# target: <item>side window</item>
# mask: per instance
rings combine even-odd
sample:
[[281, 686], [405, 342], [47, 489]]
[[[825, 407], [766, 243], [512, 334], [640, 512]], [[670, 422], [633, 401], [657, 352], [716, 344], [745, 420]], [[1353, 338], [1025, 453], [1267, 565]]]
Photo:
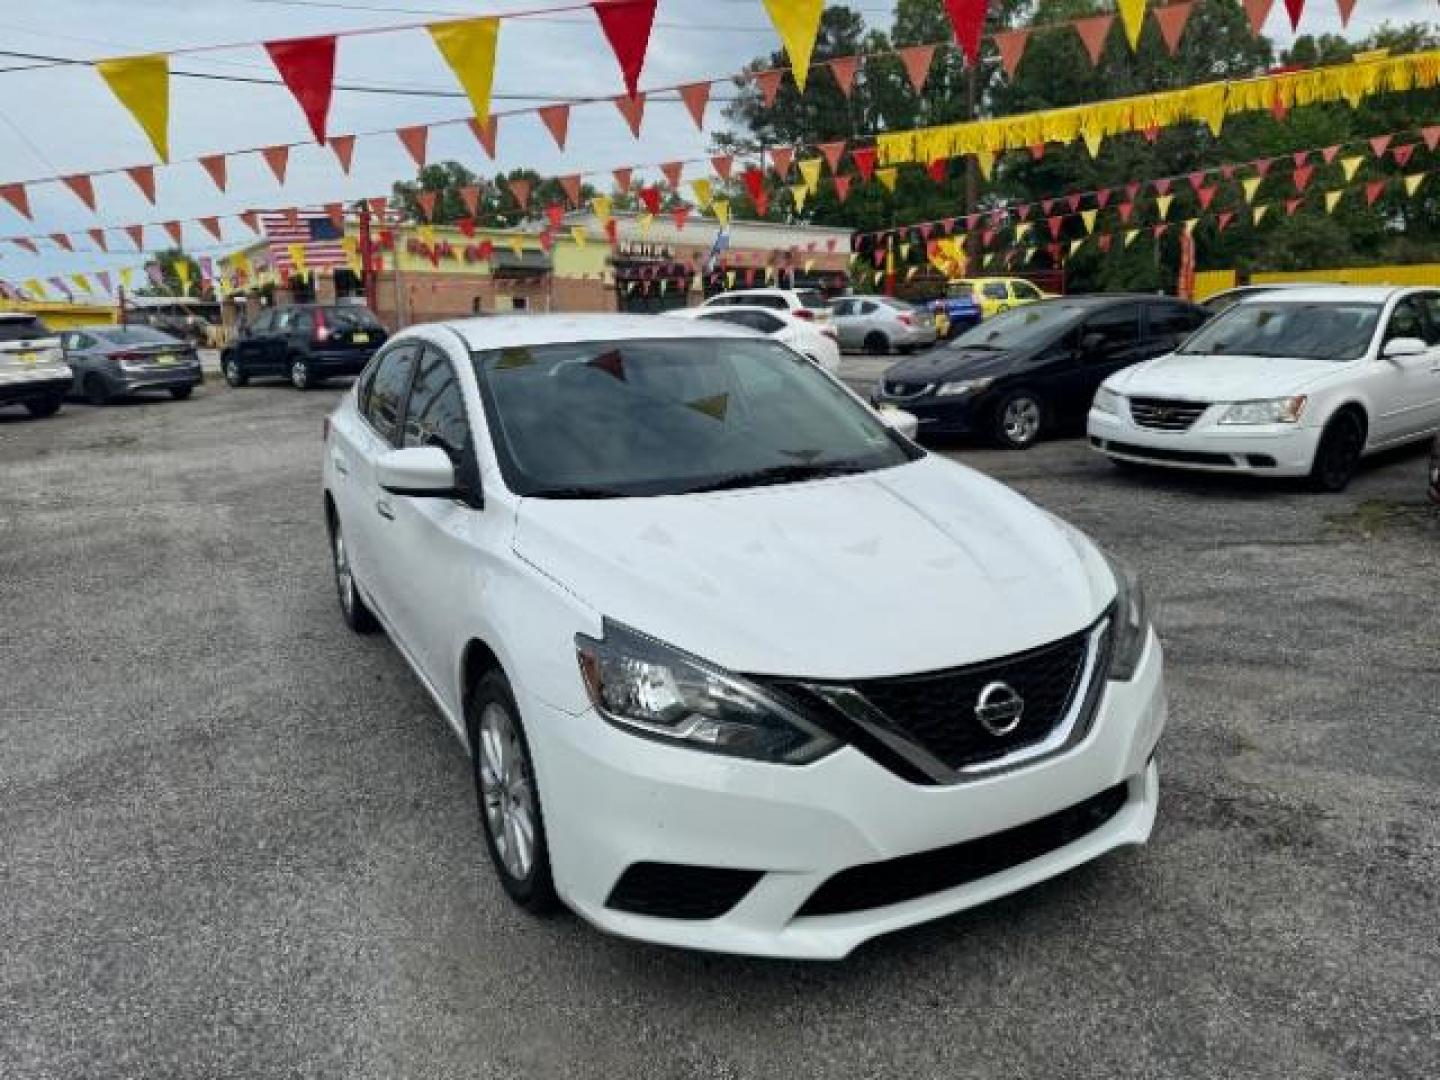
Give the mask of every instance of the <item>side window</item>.
[[788, 310], [790, 306], [787, 300], [783, 296], [769, 295], [767, 294], [756, 297], [753, 302], [759, 306], [775, 309]]
[[852, 310], [854, 302], [849, 300], [841, 300], [833, 303], [831, 307], [832, 317], [847, 317], [854, 313]]
[[307, 311], [295, 311], [289, 319], [286, 328], [289, 333], [293, 333], [309, 335], [313, 332], [314, 322], [312, 314]]
[[751, 312], [751, 324], [756, 329], [768, 334], [778, 331], [785, 325], [781, 319], [766, 312]]
[[405, 412], [403, 447], [437, 446], [445, 450], [453, 462], [459, 465], [469, 452], [470, 432], [465, 412], [462, 392], [453, 368], [447, 359], [435, 349], [425, 348], [422, 353]]
[[874, 315], [879, 309], [879, 305], [872, 301], [865, 301], [860, 303], [860, 312], [865, 315]]
[[1039, 290], [1028, 282], [1022, 280], [1018, 280], [1011, 283], [1012, 290], [1014, 294], [1018, 299], [1027, 300], [1038, 300], [1040, 296]]
[[1007, 300], [1009, 296], [1006, 285], [1002, 282], [986, 283], [983, 287], [983, 294], [986, 298], [1000, 300]]
[[1181, 305], [1175, 304], [1155, 304], [1148, 308], [1148, 337], [1177, 339], [1187, 335], [1201, 321], [1195, 312]]
[[271, 331], [276, 316], [272, 309], [266, 309], [260, 313], [254, 321], [248, 327], [247, 332], [252, 335], [258, 335]]
[[396, 347], [381, 359], [370, 382], [364, 414], [380, 436], [392, 445], [396, 444], [404, 404], [418, 348], [415, 344], [407, 342]]
[[1092, 339], [1085, 353], [1085, 361], [1102, 363], [1113, 359], [1117, 354], [1135, 343], [1139, 337], [1139, 306], [1130, 304], [1099, 312], [1091, 316], [1084, 325], [1081, 340]]
[[1399, 338], [1425, 338], [1424, 315], [1419, 296], [1410, 296], [1399, 301], [1393, 310], [1384, 337], [1386, 342]]
[[1432, 345], [1440, 345], [1440, 293], [1433, 292], [1420, 295], [1418, 299], [1427, 316], [1428, 332], [1427, 342]]

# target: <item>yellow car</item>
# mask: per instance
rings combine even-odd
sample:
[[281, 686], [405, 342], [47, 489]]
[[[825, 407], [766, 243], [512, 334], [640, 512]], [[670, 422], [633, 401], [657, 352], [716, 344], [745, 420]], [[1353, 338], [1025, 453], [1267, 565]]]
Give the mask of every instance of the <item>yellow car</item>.
[[968, 286], [975, 300], [979, 304], [982, 318], [988, 318], [1018, 306], [1046, 298], [1051, 295], [1043, 292], [1028, 280], [1010, 277], [977, 277], [949, 282], [951, 296], [956, 294], [958, 286]]

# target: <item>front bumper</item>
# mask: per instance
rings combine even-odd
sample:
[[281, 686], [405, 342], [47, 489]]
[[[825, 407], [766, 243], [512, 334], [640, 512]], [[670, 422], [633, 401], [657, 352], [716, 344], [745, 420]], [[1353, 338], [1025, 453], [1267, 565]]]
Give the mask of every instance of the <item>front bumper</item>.
[[918, 397], [900, 397], [885, 394], [882, 382], [871, 395], [871, 403], [874, 407], [891, 406], [910, 412], [917, 417], [920, 437], [934, 436], [971, 435], [984, 432], [987, 428], [985, 405], [986, 393], [937, 397], [933, 390]]
[[1112, 458], [1144, 464], [1191, 470], [1277, 476], [1301, 476], [1309, 474], [1322, 429], [1300, 425], [1220, 425], [1204, 415], [1189, 430], [1176, 432], [1150, 429], [1134, 423], [1129, 417], [1092, 409], [1087, 416], [1087, 435], [1091, 447]]
[[[1152, 631], [1135, 679], [1108, 683], [1089, 732], [1076, 747], [1056, 757], [951, 787], [909, 784], [850, 746], [805, 767], [770, 766], [669, 746], [623, 733], [589, 712], [577, 716], [559, 712], [522, 691], [520, 702], [536, 763], [556, 888], [567, 904], [593, 924], [612, 933], [669, 945], [751, 955], [819, 959], [841, 958], [869, 938], [963, 910], [1054, 876], [1118, 847], [1145, 843], [1157, 814], [1158, 782], [1153, 754], [1167, 717], [1160, 643]], [[844, 871], [982, 838], [1059, 813], [1123, 783], [1124, 800], [1112, 817], [1091, 832], [1025, 862], [915, 899], [834, 915], [802, 915], [801, 910], [825, 881]], [[666, 918], [617, 910], [606, 903], [627, 868], [641, 862], [758, 872], [758, 879], [728, 911], [710, 918]]]
[[0, 376], [0, 405], [24, 404], [62, 399], [70, 390], [72, 378], [68, 372], [62, 376], [51, 375], [42, 378], [7, 376]]

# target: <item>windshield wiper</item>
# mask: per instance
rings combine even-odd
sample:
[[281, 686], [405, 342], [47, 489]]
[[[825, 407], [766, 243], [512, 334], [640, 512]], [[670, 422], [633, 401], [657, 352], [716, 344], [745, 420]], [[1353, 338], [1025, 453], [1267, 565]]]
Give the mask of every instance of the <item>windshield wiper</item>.
[[848, 462], [821, 464], [783, 464], [735, 474], [686, 489], [687, 494], [772, 485], [857, 474], [870, 471], [868, 467]]
[[619, 490], [597, 487], [573, 486], [554, 486], [539, 488], [525, 493], [527, 497], [558, 499], [603, 499], [627, 497], [628, 493]]

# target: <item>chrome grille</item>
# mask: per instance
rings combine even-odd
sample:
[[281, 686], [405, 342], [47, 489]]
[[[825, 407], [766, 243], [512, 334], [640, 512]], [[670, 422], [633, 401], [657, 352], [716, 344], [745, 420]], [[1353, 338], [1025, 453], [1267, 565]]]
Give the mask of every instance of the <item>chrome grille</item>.
[[1141, 427], [1169, 431], [1187, 431], [1209, 407], [1209, 402], [1201, 402], [1138, 397], [1130, 399], [1130, 412], [1135, 423]]

